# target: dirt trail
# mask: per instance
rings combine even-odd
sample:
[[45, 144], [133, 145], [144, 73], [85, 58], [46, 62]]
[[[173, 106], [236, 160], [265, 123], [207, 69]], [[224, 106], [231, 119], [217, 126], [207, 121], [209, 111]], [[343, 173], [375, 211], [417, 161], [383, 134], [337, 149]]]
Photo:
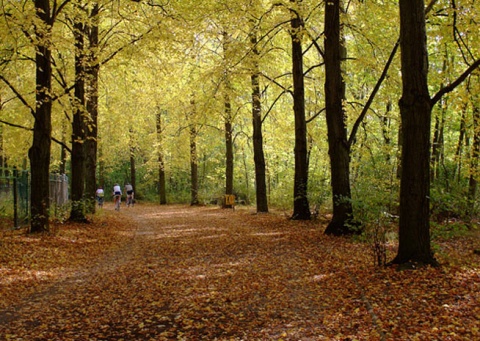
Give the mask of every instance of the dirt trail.
[[[247, 210], [222, 210], [217, 207], [192, 208], [183, 206], [138, 206], [118, 212], [110, 211], [107, 205], [105, 214], [115, 214], [131, 228], [124, 230], [126, 241], [120, 249], [106, 250], [96, 263], [70, 277], [63, 279], [24, 299], [21, 303], [1, 313], [0, 332], [4, 339], [27, 340], [109, 340], [238, 339], [248, 335], [256, 339], [281, 338], [286, 329], [303, 330], [304, 339], [316, 335], [316, 339], [322, 339], [318, 329], [311, 327], [321, 318], [324, 304], [319, 301], [319, 283], [314, 280], [319, 274], [313, 250], [316, 246], [313, 238], [319, 233], [312, 224], [293, 224], [280, 215], [253, 215]], [[277, 228], [271, 229], [272, 219]]]
[[[469, 266], [398, 273], [393, 269], [373, 269], [367, 245], [340, 238], [330, 238], [323, 235], [324, 226], [318, 221], [306, 222], [290, 221], [282, 214], [253, 215], [251, 209], [223, 210], [217, 207], [157, 206], [140, 205], [116, 212], [107, 205], [101, 216], [108, 224], [95, 224], [80, 231], [84, 244], [71, 242], [66, 250], [84, 258], [61, 276], [52, 276], [42, 282], [33, 294], [26, 294], [12, 306], [0, 311], [0, 340], [189, 340], [408, 340], [413, 334], [419, 340], [445, 339], [466, 340], [474, 339], [478, 330], [478, 295], [480, 283], [477, 271]], [[463, 254], [460, 258], [474, 264], [474, 260]], [[85, 243], [96, 243], [94, 248], [88, 248]], [[61, 235], [52, 241], [66, 241]], [[71, 249], [71, 245], [78, 245], [78, 249]]]

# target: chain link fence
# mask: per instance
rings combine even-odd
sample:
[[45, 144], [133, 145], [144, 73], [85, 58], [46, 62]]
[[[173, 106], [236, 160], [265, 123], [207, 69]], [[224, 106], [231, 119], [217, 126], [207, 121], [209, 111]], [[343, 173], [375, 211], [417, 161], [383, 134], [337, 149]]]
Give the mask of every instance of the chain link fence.
[[[13, 221], [13, 228], [18, 228], [29, 223], [30, 213], [30, 179], [28, 170], [18, 170], [15, 168], [10, 168], [0, 167], [0, 228], [10, 227]], [[63, 174], [52, 174], [50, 177], [50, 183], [49, 187], [50, 195], [50, 202], [53, 209], [53, 215], [56, 216], [59, 209], [65, 207], [68, 203], [69, 198], [68, 191], [68, 177]]]

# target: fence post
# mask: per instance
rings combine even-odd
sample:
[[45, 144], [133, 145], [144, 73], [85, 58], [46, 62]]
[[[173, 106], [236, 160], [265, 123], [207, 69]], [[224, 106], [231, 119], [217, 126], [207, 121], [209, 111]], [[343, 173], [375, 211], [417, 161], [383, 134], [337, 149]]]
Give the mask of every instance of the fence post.
[[17, 191], [18, 183], [18, 171], [16, 167], [14, 167], [13, 170], [13, 187], [14, 215], [14, 229], [20, 228], [19, 227], [18, 214], [18, 189]]

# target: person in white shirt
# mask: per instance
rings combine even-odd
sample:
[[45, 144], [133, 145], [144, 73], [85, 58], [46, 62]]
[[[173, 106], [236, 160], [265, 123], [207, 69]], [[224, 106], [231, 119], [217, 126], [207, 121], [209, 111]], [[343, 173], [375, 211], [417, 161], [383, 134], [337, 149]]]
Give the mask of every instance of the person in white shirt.
[[134, 195], [133, 186], [129, 183], [128, 182], [125, 186], [125, 191], [127, 195], [127, 206], [128, 208], [131, 204], [133, 207], [134, 201]]
[[113, 194], [114, 198], [115, 210], [119, 210], [120, 208], [121, 199], [122, 193], [121, 188], [119, 184], [115, 184], [113, 188]]
[[101, 186], [97, 189], [96, 193], [96, 197], [98, 204], [99, 207], [103, 207], [104, 197], [104, 191], [102, 186]]

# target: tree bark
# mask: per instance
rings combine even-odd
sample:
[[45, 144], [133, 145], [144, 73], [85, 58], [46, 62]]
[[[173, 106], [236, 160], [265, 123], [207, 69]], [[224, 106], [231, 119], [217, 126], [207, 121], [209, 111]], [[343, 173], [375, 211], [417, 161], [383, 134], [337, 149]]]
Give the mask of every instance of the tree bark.
[[402, 166], [400, 192], [399, 245], [398, 252], [392, 263], [415, 267], [415, 263], [437, 265], [432, 252], [430, 243], [429, 208], [430, 174], [429, 170], [430, 152], [431, 102], [429, 95], [427, 79], [428, 69], [424, 1], [400, 0], [401, 69], [402, 73], [402, 96], [399, 102], [402, 125]]
[[442, 102], [442, 107], [441, 112], [437, 115], [435, 117], [434, 133], [432, 145], [431, 161], [430, 170], [430, 181], [433, 183], [440, 175], [440, 167], [442, 163], [443, 158], [444, 146], [444, 134], [445, 118], [446, 104]]
[[[233, 143], [233, 127], [232, 123], [233, 119], [230, 95], [231, 87], [227, 56], [229, 41], [228, 33], [223, 31], [223, 41], [225, 69], [225, 76], [224, 83], [225, 81], [224, 94], [224, 123], [225, 145], [226, 148], [225, 153], [226, 166], [225, 171], [225, 195], [233, 195], [233, 178], [234, 166]], [[227, 205], [224, 202], [224, 207], [231, 207], [231, 205]]]
[[136, 147], [135, 134], [133, 129], [130, 129], [129, 133], [130, 135], [130, 179], [129, 183], [131, 184], [135, 192], [137, 190], [136, 185], [136, 166], [135, 159]]
[[479, 169], [480, 145], [480, 109], [477, 104], [477, 100], [478, 96], [472, 94], [473, 112], [473, 142], [471, 148], [470, 167], [470, 171], [468, 191], [468, 206], [467, 213], [470, 217], [474, 214], [475, 210], [475, 202], [478, 185]]
[[86, 77], [87, 83], [86, 92], [86, 108], [90, 118], [88, 128], [86, 132], [85, 150], [86, 156], [86, 182], [85, 187], [86, 207], [86, 213], [95, 213], [95, 195], [97, 187], [97, 160], [98, 138], [98, 86], [99, 70], [98, 59], [99, 29], [99, 6], [96, 2], [93, 6], [90, 16], [92, 24], [87, 26], [87, 30], [89, 43], [89, 48], [88, 61], [86, 69]]
[[190, 128], [190, 158], [191, 180], [191, 205], [199, 205], [198, 192], [198, 164], [197, 145], [196, 141], [197, 135], [197, 130], [195, 124], [191, 121]]
[[[293, 93], [295, 124], [295, 140], [294, 155], [295, 163], [294, 186], [294, 207], [293, 214], [291, 218], [295, 220], [310, 220], [311, 214], [307, 195], [308, 191], [308, 172], [307, 149], [307, 133], [305, 111], [304, 86], [303, 63], [302, 36], [304, 28], [303, 19], [297, 8], [292, 10], [291, 29], [292, 55]], [[295, 0], [291, 0], [295, 5], [299, 5], [301, 1]]]
[[263, 146], [263, 140], [262, 125], [261, 96], [259, 80], [260, 73], [258, 64], [259, 52], [257, 48], [257, 40], [256, 33], [255, 31], [250, 35], [250, 40], [252, 45], [253, 61], [253, 66], [251, 75], [252, 95], [252, 113], [253, 135], [253, 146], [255, 170], [256, 194], [256, 201], [257, 213], [268, 213], [268, 205], [266, 181], [266, 167]]
[[163, 142], [162, 136], [163, 132], [161, 116], [162, 112], [160, 110], [156, 115], [156, 121], [157, 141], [158, 145], [157, 149], [158, 155], [159, 177], [159, 202], [161, 206], [167, 204], [166, 195], [166, 187], [165, 168], [163, 150], [162, 142]]
[[456, 165], [454, 177], [458, 178], [456, 179], [458, 184], [461, 180], [462, 165], [463, 151], [463, 146], [466, 134], [466, 116], [467, 106], [466, 103], [462, 109], [462, 112], [459, 131], [459, 135], [456, 149], [455, 154], [455, 159]]
[[71, 180], [71, 199], [72, 203], [70, 217], [71, 221], [83, 222], [86, 221], [85, 210], [85, 203], [84, 199], [86, 168], [85, 160], [86, 120], [87, 113], [85, 103], [85, 75], [84, 26], [81, 22], [77, 21], [74, 24], [75, 50], [75, 70], [74, 99], [74, 112], [72, 126]]
[[29, 155], [31, 171], [31, 218], [30, 233], [49, 232], [49, 174], [51, 139], [52, 128], [51, 123], [51, 119], [52, 101], [50, 96], [52, 81], [51, 51], [49, 46], [48, 37], [51, 30], [50, 4], [50, 0], [35, 0], [35, 4], [36, 16], [43, 27], [35, 26], [35, 33], [36, 39], [39, 43], [36, 48], [36, 104], [32, 144], [29, 150]]
[[325, 2], [325, 37], [324, 41], [325, 53], [325, 89], [326, 115], [331, 173], [331, 178], [333, 213], [332, 219], [325, 231], [326, 234], [337, 235], [344, 235], [358, 232], [353, 221], [353, 210], [351, 200], [350, 177], [350, 149], [348, 143], [346, 127], [346, 117], [343, 105], [345, 97], [345, 85], [343, 80], [341, 67], [342, 53], [340, 22], [340, 0], [333, 0]]
[[233, 134], [231, 105], [228, 94], [225, 97], [225, 120], [224, 127], [225, 131], [226, 161], [226, 171], [225, 194], [229, 195], [233, 193], [233, 171], [234, 167], [233, 163], [234, 159], [233, 154]]

